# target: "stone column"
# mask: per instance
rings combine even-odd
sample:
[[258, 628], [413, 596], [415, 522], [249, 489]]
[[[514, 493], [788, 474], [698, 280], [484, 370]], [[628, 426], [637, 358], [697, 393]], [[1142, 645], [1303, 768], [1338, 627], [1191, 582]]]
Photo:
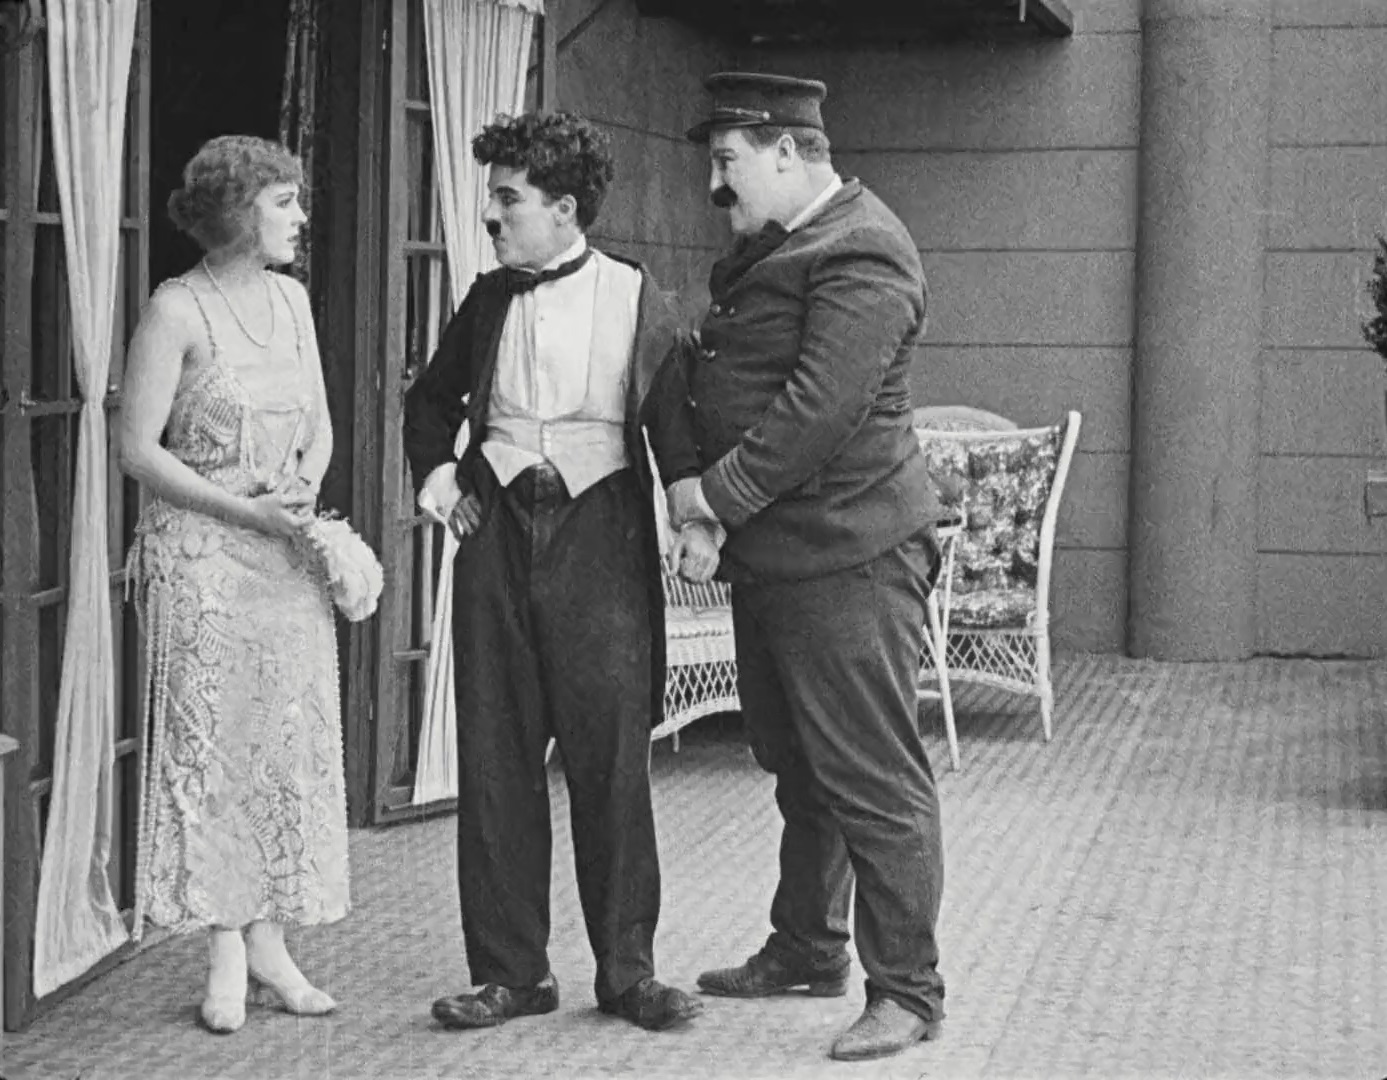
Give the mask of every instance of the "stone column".
[[1197, 661], [1246, 658], [1255, 648], [1258, 424], [1268, 150], [1271, 36], [1269, 0], [1143, 0], [1136, 301], [1130, 508], [1128, 648], [1133, 656], [1162, 660]]

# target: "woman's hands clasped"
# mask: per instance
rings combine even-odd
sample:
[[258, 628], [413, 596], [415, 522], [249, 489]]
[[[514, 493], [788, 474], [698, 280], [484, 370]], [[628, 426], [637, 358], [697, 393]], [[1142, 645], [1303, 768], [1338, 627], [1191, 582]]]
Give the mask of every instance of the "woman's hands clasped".
[[317, 494], [306, 481], [297, 480], [281, 488], [263, 493], [250, 499], [252, 525], [261, 531], [274, 536], [293, 537], [315, 518]]

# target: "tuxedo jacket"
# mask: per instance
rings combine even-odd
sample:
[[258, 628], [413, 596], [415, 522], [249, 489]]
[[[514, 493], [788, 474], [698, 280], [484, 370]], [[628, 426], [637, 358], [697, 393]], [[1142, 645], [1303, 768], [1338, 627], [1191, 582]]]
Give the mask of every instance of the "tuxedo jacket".
[[[464, 418], [469, 424], [469, 441], [456, 466], [457, 483], [463, 494], [479, 494], [475, 478], [487, 432], [487, 420], [502, 331], [511, 300], [508, 269], [503, 267], [478, 276], [445, 329], [429, 365], [405, 393], [404, 446], [417, 498], [425, 480], [438, 467], [453, 462], [456, 437]], [[655, 373], [673, 338], [678, 316], [671, 297], [661, 292], [645, 268], [628, 259], [607, 255], [640, 271], [641, 281], [636, 333], [626, 396], [625, 442], [643, 496], [644, 520], [635, 524], [638, 542], [645, 547], [651, 572], [648, 587], [651, 615], [653, 724], [661, 722], [665, 676], [664, 597], [654, 519], [653, 480], [640, 424], [640, 404], [647, 396]]]
[[926, 321], [926, 289], [916, 245], [899, 219], [859, 181], [849, 179], [814, 218], [789, 234], [777, 225], [740, 242], [712, 268], [711, 303], [694, 338], [683, 337], [660, 367], [642, 411], [664, 482], [701, 475], [705, 497], [728, 531], [718, 575], [734, 583], [807, 579], [861, 564], [903, 543], [945, 516], [913, 430], [909, 376], [913, 350]]

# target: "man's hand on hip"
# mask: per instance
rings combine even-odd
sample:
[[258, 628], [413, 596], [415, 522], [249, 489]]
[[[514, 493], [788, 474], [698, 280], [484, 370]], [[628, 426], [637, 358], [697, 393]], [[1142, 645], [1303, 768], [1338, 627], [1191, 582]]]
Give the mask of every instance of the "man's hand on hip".
[[469, 493], [456, 501], [448, 520], [449, 527], [459, 541], [474, 533], [480, 525], [481, 516], [479, 500], [475, 494]]
[[425, 480], [417, 501], [422, 512], [432, 520], [447, 527], [459, 541], [475, 532], [479, 525], [481, 517], [479, 500], [473, 492], [462, 496], [456, 477], [456, 462], [450, 462], [433, 470]]
[[435, 468], [424, 481], [417, 501], [420, 509], [425, 515], [439, 524], [448, 524], [452, 512], [461, 495], [456, 476], [456, 462], [449, 462]]

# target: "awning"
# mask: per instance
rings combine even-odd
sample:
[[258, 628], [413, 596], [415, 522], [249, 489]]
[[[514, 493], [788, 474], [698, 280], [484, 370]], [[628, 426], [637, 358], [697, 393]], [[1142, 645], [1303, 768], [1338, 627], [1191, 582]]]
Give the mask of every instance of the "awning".
[[1063, 0], [783, 0], [637, 0], [637, 9], [643, 16], [675, 18], [724, 40], [755, 45], [855, 45], [892, 42], [934, 42], [962, 39], [1003, 39], [1069, 36], [1073, 31], [1073, 17]]

